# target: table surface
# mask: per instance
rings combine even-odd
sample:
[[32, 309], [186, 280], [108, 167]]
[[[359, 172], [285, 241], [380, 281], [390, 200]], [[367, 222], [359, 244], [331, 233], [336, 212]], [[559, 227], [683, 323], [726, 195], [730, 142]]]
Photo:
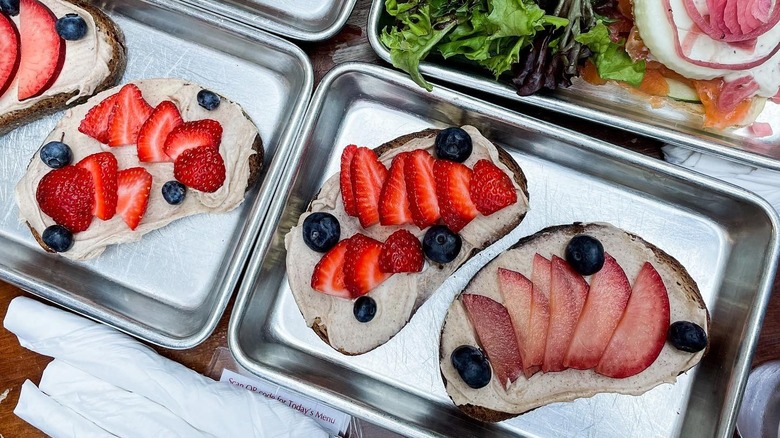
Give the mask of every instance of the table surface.
[[[29, 351], [21, 347], [13, 334], [0, 327], [0, 400], [7, 389], [7, 397], [0, 401], [0, 437], [38, 437], [44, 435], [18, 418], [13, 413], [22, 383], [28, 378], [37, 384], [44, 369], [51, 359]], [[347, 24], [335, 37], [323, 42], [300, 44], [311, 58], [314, 69], [316, 86], [324, 74], [337, 64], [352, 61], [382, 63], [370, 47], [365, 31], [371, 0], [358, 0]], [[660, 158], [660, 145], [657, 141], [531, 107], [514, 108], [523, 112], [654, 157]], [[227, 346], [228, 319], [233, 304], [232, 299], [215, 331], [204, 343], [195, 348], [187, 350], [172, 350], [154, 347], [161, 354], [185, 365], [200, 373], [205, 373], [217, 348]], [[754, 365], [773, 359], [780, 359], [780, 298], [773, 294], [769, 304], [754, 361]], [[0, 321], [4, 318], [10, 301], [16, 296], [29, 295], [14, 286], [0, 282]], [[773, 290], [777, 291], [780, 286], [780, 281], [776, 281]], [[479, 95], [486, 100], [491, 100], [490, 96]]]

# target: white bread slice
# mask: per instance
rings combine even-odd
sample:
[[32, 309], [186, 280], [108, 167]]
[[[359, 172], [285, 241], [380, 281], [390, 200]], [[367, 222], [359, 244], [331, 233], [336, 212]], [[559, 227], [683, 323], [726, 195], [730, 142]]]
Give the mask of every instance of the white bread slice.
[[[124, 36], [119, 27], [110, 18], [91, 2], [83, 0], [40, 0], [58, 18], [68, 13], [75, 13], [86, 20], [88, 28], [87, 36], [78, 41], [65, 41], [65, 60], [58, 78], [49, 89], [39, 96], [20, 102], [14, 100], [16, 89], [14, 84], [0, 97], [0, 136], [35, 120], [69, 107], [83, 103], [92, 96], [114, 86], [121, 78], [125, 70], [126, 62], [126, 50]], [[79, 47], [91, 44], [91, 41], [98, 41], [98, 46]], [[19, 15], [11, 18], [18, 24]], [[104, 60], [94, 58], [105, 54]], [[85, 67], [91, 70], [87, 75], [84, 71]], [[82, 58], [80, 54], [87, 54], [87, 59]]]
[[[450, 355], [459, 345], [479, 346], [476, 335], [458, 295], [450, 306], [442, 329], [440, 345], [440, 368], [447, 393], [459, 409], [475, 419], [494, 422], [503, 420], [550, 403], [568, 401], [605, 392], [639, 395], [663, 383], [674, 383], [678, 375], [697, 364], [707, 350], [692, 354], [678, 350], [667, 342], [655, 362], [639, 374], [623, 379], [615, 379], [599, 375], [592, 370], [583, 371], [571, 369], [559, 372], [536, 373], [528, 380], [522, 375], [505, 390], [494, 375], [488, 385], [479, 389], [472, 389], [464, 383], [451, 363]], [[600, 240], [607, 252], [614, 257], [632, 284], [644, 262], [651, 262], [662, 278], [669, 296], [671, 321], [692, 321], [709, 332], [709, 316], [696, 284], [679, 262], [658, 248], [638, 237], [608, 224], [576, 224], [551, 227], [523, 239], [483, 267], [469, 282], [462, 294], [481, 294], [502, 303], [497, 277], [498, 267], [511, 269], [531, 278], [533, 255], [537, 253], [548, 258], [555, 254], [563, 258], [566, 245], [572, 237], [578, 234], [588, 234]]]
[[[520, 168], [507, 152], [491, 143], [475, 127], [464, 126], [474, 142], [474, 153], [464, 164], [471, 168], [479, 158], [489, 158], [503, 170], [512, 180], [518, 195], [518, 202], [488, 217], [480, 215], [460, 232], [464, 242], [460, 255], [453, 262], [443, 265], [427, 263], [421, 273], [395, 274], [367, 294], [377, 301], [378, 310], [373, 320], [366, 323], [357, 322], [353, 314], [353, 300], [328, 295], [315, 291], [311, 286], [311, 278], [315, 266], [323, 255], [307, 248], [302, 237], [302, 225], [306, 217], [313, 212], [324, 211], [331, 213], [339, 220], [342, 240], [360, 232], [382, 242], [396, 229], [405, 228], [421, 239], [425, 232], [414, 226], [401, 227], [376, 225], [366, 229], [362, 228], [357, 218], [348, 216], [344, 211], [338, 173], [329, 178], [309, 205], [308, 211], [301, 215], [297, 224], [285, 237], [288, 279], [293, 295], [306, 322], [327, 344], [344, 354], [352, 355], [365, 353], [385, 343], [403, 328], [417, 309], [437, 290], [444, 280], [474, 255], [505, 235], [519, 224], [527, 212], [528, 198], [526, 179]], [[402, 136], [377, 147], [375, 152], [388, 169], [394, 156], [404, 151], [425, 148], [433, 154], [434, 143], [438, 130], [429, 129]]]

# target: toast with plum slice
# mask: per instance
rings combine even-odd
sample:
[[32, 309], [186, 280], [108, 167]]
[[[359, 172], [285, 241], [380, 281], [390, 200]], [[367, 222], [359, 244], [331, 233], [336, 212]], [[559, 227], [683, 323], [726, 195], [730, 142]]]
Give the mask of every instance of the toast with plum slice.
[[0, 135], [41, 117], [84, 102], [93, 95], [113, 86], [121, 79], [126, 63], [126, 49], [122, 32], [108, 16], [89, 2], [80, 0], [5, 0], [0, 10]]
[[364, 353], [384, 344], [404, 327], [417, 309], [438, 289], [442, 282], [471, 257], [505, 235], [520, 223], [527, 211], [528, 195], [525, 177], [518, 165], [507, 152], [491, 143], [474, 126], [430, 129], [402, 136], [373, 149], [349, 144], [342, 152], [340, 171], [327, 180], [285, 239], [288, 279], [293, 295], [306, 322], [328, 345], [342, 353], [352, 355]]
[[548, 228], [523, 239], [488, 263], [475, 275], [449, 308], [441, 334], [440, 349], [440, 368], [447, 393], [459, 409], [474, 418], [490, 422], [501, 421], [550, 403], [568, 401], [605, 392], [639, 395], [663, 383], [673, 383], [679, 375], [697, 364], [708, 349], [709, 315], [695, 282], [679, 262], [658, 248], [639, 237], [607, 224], [575, 224]]

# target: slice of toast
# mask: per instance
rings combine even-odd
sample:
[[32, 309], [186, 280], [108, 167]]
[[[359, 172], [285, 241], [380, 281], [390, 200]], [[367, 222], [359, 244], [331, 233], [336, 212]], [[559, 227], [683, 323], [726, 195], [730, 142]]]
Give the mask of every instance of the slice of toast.
[[[288, 280], [294, 297], [306, 322], [322, 340], [343, 354], [353, 355], [367, 352], [385, 343], [403, 328], [418, 308], [436, 291], [443, 281], [474, 255], [505, 235], [521, 222], [527, 211], [528, 195], [526, 178], [519, 166], [505, 150], [492, 144], [473, 127], [465, 126], [474, 143], [474, 152], [464, 164], [471, 168], [479, 158], [488, 158], [510, 177], [517, 195], [517, 203], [488, 216], [479, 215], [460, 232], [464, 246], [455, 260], [444, 265], [427, 261], [422, 272], [393, 275], [367, 294], [377, 302], [378, 311], [370, 322], [358, 322], [353, 313], [354, 300], [324, 294], [313, 289], [311, 283], [314, 268], [322, 256], [305, 245], [302, 235], [302, 225], [307, 216], [315, 212], [328, 212], [337, 217], [340, 223], [342, 240], [360, 233], [383, 242], [391, 233], [399, 229], [406, 229], [421, 240], [426, 231], [413, 225], [395, 226], [374, 225], [366, 229], [362, 228], [358, 219], [345, 213], [339, 185], [340, 174], [333, 175], [324, 184], [298, 222], [286, 236]], [[439, 130], [428, 129], [401, 136], [373, 149], [382, 163], [389, 168], [394, 157], [405, 151], [425, 149], [433, 154], [434, 142]]]
[[482, 347], [462, 299], [465, 294], [484, 295], [502, 304], [498, 273], [499, 268], [510, 269], [531, 279], [535, 253], [549, 259], [554, 255], [563, 258], [566, 246], [574, 235], [587, 234], [601, 241], [606, 252], [613, 256], [632, 284], [645, 263], [650, 262], [660, 275], [668, 293], [670, 321], [692, 321], [709, 332], [709, 314], [695, 282], [679, 262], [658, 248], [639, 237], [607, 224], [576, 224], [551, 227], [523, 239], [483, 267], [470, 281], [462, 293], [453, 302], [448, 311], [441, 334], [440, 347], [440, 370], [447, 393], [460, 410], [478, 420], [490, 422], [501, 421], [554, 402], [570, 401], [604, 392], [639, 395], [663, 383], [673, 383], [679, 375], [697, 364], [705, 353], [706, 349], [693, 353], [684, 352], [665, 342], [657, 358], [643, 371], [626, 378], [612, 378], [596, 373], [593, 369], [579, 370], [571, 368], [556, 372], [538, 372], [527, 379], [522, 373], [505, 388], [497, 379], [494, 371], [487, 386], [475, 389], [466, 384], [452, 363], [451, 354], [458, 347], [464, 345]]
[[[103, 12], [91, 3], [83, 0], [36, 0], [48, 8], [56, 19], [68, 13], [75, 13], [82, 17], [87, 24], [87, 34], [79, 40], [69, 41], [62, 40], [65, 54], [60, 72], [51, 85], [36, 96], [19, 101], [17, 95], [16, 78], [0, 96], [0, 136], [30, 122], [69, 107], [83, 103], [92, 96], [117, 84], [125, 71], [126, 61], [126, 49], [123, 34], [118, 26]], [[20, 16], [10, 17], [18, 31]]]
[[[98, 256], [110, 245], [135, 241], [147, 233], [165, 226], [178, 219], [200, 213], [222, 213], [232, 210], [243, 202], [246, 192], [259, 181], [264, 162], [264, 149], [257, 127], [238, 104], [219, 96], [220, 103], [216, 109], [209, 110], [199, 105], [197, 95], [204, 87], [181, 79], [159, 78], [130, 83], [139, 89], [145, 101], [153, 108], [165, 101], [173, 102], [185, 123], [210, 119], [219, 123], [221, 128], [218, 150], [224, 164], [226, 178], [218, 190], [209, 193], [189, 187], [182, 203], [175, 205], [168, 204], [162, 194], [162, 185], [177, 178], [174, 174], [175, 164], [171, 158], [164, 162], [139, 162], [136, 144], [111, 147], [80, 131], [80, 126], [92, 109], [121, 92], [125, 86], [118, 86], [98, 94], [82, 105], [69, 109], [54, 129], [43, 142], [42, 146], [52, 141], [65, 142], [73, 152], [72, 166], [92, 154], [110, 152], [116, 158], [119, 170], [142, 166], [152, 175], [152, 181], [146, 210], [137, 228], [131, 230], [118, 213], [108, 220], [93, 219], [85, 231], [74, 233], [73, 248], [59, 254], [72, 259], [83, 260]], [[39, 150], [32, 158], [25, 174], [17, 184], [15, 193], [21, 219], [26, 222], [36, 240], [46, 251], [53, 252], [42, 240], [43, 231], [56, 222], [42, 211], [36, 197], [39, 184], [43, 177], [53, 170], [42, 161]]]

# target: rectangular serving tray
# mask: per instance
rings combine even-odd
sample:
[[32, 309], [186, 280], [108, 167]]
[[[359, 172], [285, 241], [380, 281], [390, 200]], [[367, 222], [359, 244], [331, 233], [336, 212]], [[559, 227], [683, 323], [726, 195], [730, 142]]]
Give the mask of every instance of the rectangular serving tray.
[[[538, 107], [636, 133], [668, 143], [719, 156], [730, 160], [768, 169], [780, 170], [780, 105], [768, 100], [757, 121], [769, 123], [775, 132], [769, 137], [757, 138], [746, 128], [722, 131], [706, 130], [702, 128], [703, 120], [699, 110], [693, 111], [690, 104], [664, 99], [665, 103], [658, 107], [659, 98], [652, 99], [645, 94], [629, 90], [614, 83], [598, 86], [577, 79], [571, 88], [558, 90], [554, 93], [539, 93], [526, 97], [518, 96], [510, 83], [497, 81], [488, 73], [452, 60], [446, 62], [432, 53], [428, 60], [420, 64], [420, 70], [425, 76], [509, 99], [501, 103], [514, 109], [523, 108], [517, 102]], [[367, 28], [370, 43], [380, 58], [390, 63], [390, 52], [379, 40], [382, 30], [392, 23], [392, 18], [385, 12], [385, 0], [373, 0]]]
[[327, 39], [335, 35], [345, 24], [357, 0], [225, 0], [180, 0], [199, 9], [210, 11], [277, 34], [298, 40], [307, 41], [318, 41]]
[[[565, 437], [688, 436], [730, 436], [776, 269], [778, 250], [778, 216], [766, 202], [747, 191], [498, 107], [439, 86], [428, 94], [398, 72], [366, 64], [343, 64], [331, 71], [316, 90], [300, 135], [247, 268], [230, 321], [229, 346], [237, 361], [252, 372], [317, 398], [368, 421], [409, 436], [506, 437], [529, 436]], [[545, 406], [514, 419], [495, 424], [479, 423], [460, 413], [445, 394], [438, 367], [440, 327], [450, 302], [479, 268], [516, 241], [545, 227], [579, 221], [606, 221], [644, 238], [680, 260], [697, 282], [711, 314], [711, 351], [697, 367], [678, 378], [677, 384], [664, 384], [639, 397], [610, 394]], [[529, 180], [530, 212], [518, 228], [464, 265], [418, 311], [403, 330], [383, 346], [361, 356], [345, 356], [331, 349], [306, 325], [289, 290], [286, 275], [284, 237], [328, 177], [338, 171], [341, 151], [349, 143], [374, 147], [403, 134], [427, 128], [466, 124], [476, 126], [485, 136], [506, 149], [520, 165]]]
[[262, 184], [247, 193], [243, 204], [228, 214], [190, 216], [146, 235], [139, 242], [110, 247], [100, 257], [84, 262], [73, 262], [59, 256], [46, 254], [36, 243], [26, 226], [20, 222], [14, 195], [15, 186], [44, 139], [62, 116], [62, 112], [20, 128], [0, 138], [0, 231], [0, 278], [79, 313], [161, 346], [179, 349], [190, 348], [202, 342], [215, 328], [236, 285], [267, 211], [293, 140], [298, 131], [313, 88], [313, 70], [306, 55], [294, 45], [277, 37], [250, 27], [191, 9], [174, 1], [112, 0], [103, 6], [123, 31], [126, 39], [128, 66], [122, 82], [157, 77], [176, 77], [193, 81], [213, 90], [240, 104], [259, 129], [266, 153]]

